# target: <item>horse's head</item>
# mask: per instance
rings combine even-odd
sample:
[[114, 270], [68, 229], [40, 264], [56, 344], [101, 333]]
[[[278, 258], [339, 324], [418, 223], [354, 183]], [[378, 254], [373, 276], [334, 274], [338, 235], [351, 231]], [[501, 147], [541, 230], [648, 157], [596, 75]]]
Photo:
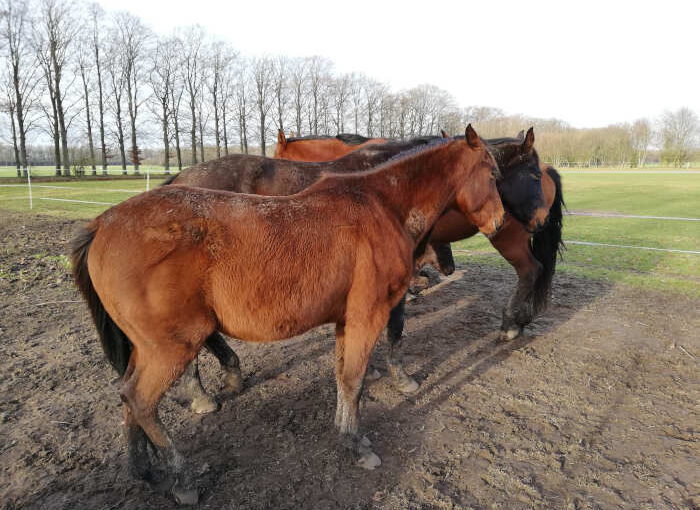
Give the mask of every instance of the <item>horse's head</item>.
[[547, 220], [548, 210], [542, 188], [542, 174], [539, 158], [534, 148], [534, 131], [532, 127], [525, 134], [521, 131], [516, 138], [509, 138], [486, 140], [498, 164], [502, 176], [497, 184], [504, 206], [509, 213], [533, 232], [542, 227]]
[[287, 140], [283, 130], [279, 128], [278, 133], [277, 144], [274, 156], [274, 158], [281, 159], [289, 159], [284, 156], [287, 148]]
[[497, 163], [487, 146], [469, 124], [466, 129], [464, 141], [456, 139], [455, 143], [466, 143], [468, 150], [469, 156], [476, 159], [471, 161], [472, 165], [464, 165], [470, 169], [464, 177], [457, 182], [456, 191], [456, 204], [460, 211], [467, 216], [470, 222], [477, 226], [481, 232], [488, 236], [494, 234], [503, 224], [505, 212], [496, 185], [496, 179], [500, 176]]

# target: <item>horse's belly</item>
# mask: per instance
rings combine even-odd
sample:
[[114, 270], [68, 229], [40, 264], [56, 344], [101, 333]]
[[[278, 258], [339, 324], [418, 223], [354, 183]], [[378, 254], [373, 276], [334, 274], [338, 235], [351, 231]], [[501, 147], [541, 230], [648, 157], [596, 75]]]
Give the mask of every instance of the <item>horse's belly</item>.
[[470, 237], [478, 233], [478, 227], [469, 222], [465, 216], [461, 212], [450, 210], [441, 217], [436, 223], [431, 236], [431, 241], [442, 242], [453, 242]]
[[260, 308], [255, 311], [249, 311], [236, 314], [232, 311], [224, 314], [220, 319], [220, 328], [225, 334], [244, 341], [257, 342], [268, 342], [286, 339], [302, 334], [313, 328], [329, 322], [334, 322], [337, 318], [327, 310], [298, 310], [294, 313], [273, 306]]

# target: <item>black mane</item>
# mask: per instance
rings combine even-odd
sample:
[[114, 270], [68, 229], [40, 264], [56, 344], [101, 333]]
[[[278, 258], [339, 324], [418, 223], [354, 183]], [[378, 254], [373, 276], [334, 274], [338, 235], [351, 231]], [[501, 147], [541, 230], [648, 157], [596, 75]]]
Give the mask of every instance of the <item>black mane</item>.
[[344, 143], [350, 145], [358, 145], [367, 142], [371, 139], [358, 134], [346, 133], [340, 133], [335, 138]]
[[321, 135], [309, 135], [298, 137], [291, 137], [287, 139], [287, 143], [299, 141], [336, 139], [348, 145], [360, 145], [372, 139], [358, 134], [346, 133], [342, 133], [335, 136]]

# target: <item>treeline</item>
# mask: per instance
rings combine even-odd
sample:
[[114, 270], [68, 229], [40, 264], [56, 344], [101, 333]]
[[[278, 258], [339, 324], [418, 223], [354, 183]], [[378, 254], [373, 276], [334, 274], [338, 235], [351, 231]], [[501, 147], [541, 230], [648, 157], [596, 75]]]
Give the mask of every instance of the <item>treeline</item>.
[[0, 136], [6, 141], [0, 148], [0, 160], [13, 161], [19, 174], [30, 165], [54, 164], [57, 175], [70, 173], [72, 167], [91, 168], [95, 174], [111, 165], [133, 165], [136, 173], [145, 158], [163, 165], [169, 170], [233, 152], [258, 152], [269, 156], [278, 128], [299, 135], [331, 135], [349, 131], [372, 137], [404, 138], [446, 131], [459, 134], [468, 122], [474, 123], [483, 137], [512, 136], [525, 126], [536, 125], [538, 148], [543, 158], [555, 164], [620, 165], [645, 165], [651, 145], [661, 147], [665, 162], [680, 165], [692, 158], [697, 144], [698, 116], [684, 107], [653, 122], [642, 118], [632, 124], [596, 129], [575, 129], [562, 121], [509, 116], [495, 107], [461, 107], [447, 91], [428, 84], [395, 93], [379, 81], [358, 73], [334, 74], [332, 62], [324, 57], [244, 56], [224, 41], [211, 39], [199, 25], [181, 28], [168, 35], [156, 35], [139, 18], [127, 12], [105, 13], [98, 5], [70, 0], [0, 0], [0, 47], [2, 55]]

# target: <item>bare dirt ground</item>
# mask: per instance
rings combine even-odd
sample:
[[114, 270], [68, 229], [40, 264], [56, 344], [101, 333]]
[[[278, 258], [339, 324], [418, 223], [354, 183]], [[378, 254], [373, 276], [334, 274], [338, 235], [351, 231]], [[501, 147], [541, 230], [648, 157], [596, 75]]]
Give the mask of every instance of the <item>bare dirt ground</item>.
[[[246, 387], [241, 396], [221, 398], [222, 410], [209, 415], [192, 415], [172, 390], [160, 405], [162, 418], [199, 474], [202, 508], [301, 509], [603, 508], [699, 508], [698, 400], [700, 389], [696, 356], [700, 355], [700, 303], [696, 300], [561, 275], [556, 276], [552, 308], [518, 339], [507, 344], [497, 339], [501, 308], [515, 280], [510, 271], [472, 264], [462, 278], [408, 304], [406, 367], [423, 385], [415, 396], [407, 398], [395, 391], [388, 376], [368, 385], [362, 398], [362, 426], [384, 463], [371, 473], [354, 467], [335, 443], [334, 417], [333, 336], [328, 326], [292, 340], [269, 345], [231, 343], [241, 357]], [[117, 377], [104, 360], [86, 308], [79, 299], [64, 263], [55, 257], [63, 252], [77, 222], [3, 212], [0, 221], [0, 508], [169, 508], [171, 500], [128, 478]], [[218, 392], [220, 371], [209, 354], [202, 355], [203, 376], [208, 390]], [[383, 371], [384, 346], [380, 343], [373, 357]]]

